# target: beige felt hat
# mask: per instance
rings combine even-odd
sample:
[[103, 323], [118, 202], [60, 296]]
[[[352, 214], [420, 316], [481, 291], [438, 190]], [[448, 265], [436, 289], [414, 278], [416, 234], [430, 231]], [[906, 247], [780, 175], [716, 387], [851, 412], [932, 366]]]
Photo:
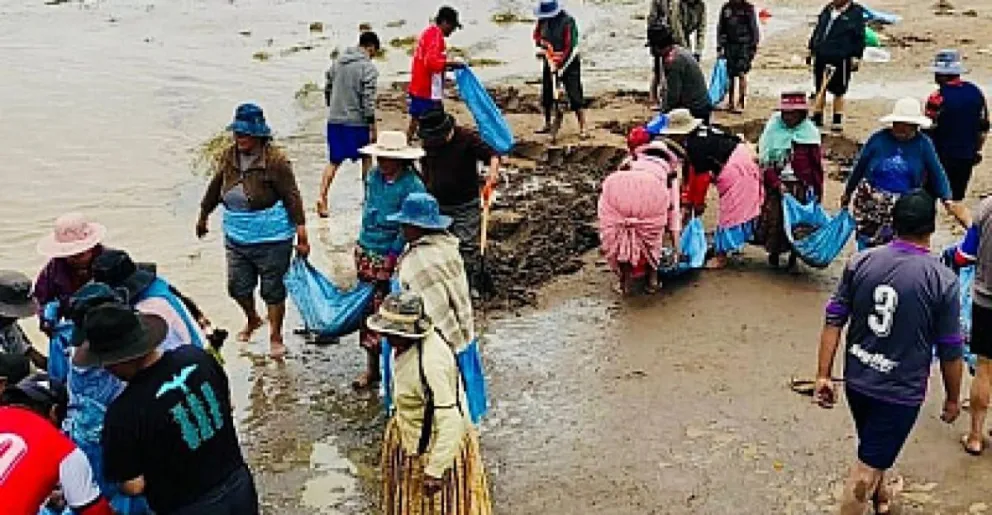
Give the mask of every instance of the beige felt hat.
[[51, 258], [63, 258], [80, 254], [99, 245], [106, 234], [107, 228], [100, 224], [88, 221], [82, 213], [69, 213], [61, 216], [56, 220], [53, 232], [42, 238], [37, 245], [38, 254]]
[[659, 132], [664, 135], [682, 135], [690, 133], [702, 124], [702, 120], [694, 117], [688, 109], [680, 108], [672, 110], [668, 114], [668, 124]]
[[932, 120], [924, 115], [921, 102], [917, 99], [910, 97], [906, 97], [900, 99], [895, 102], [892, 113], [880, 118], [880, 122], [891, 125], [893, 123], [903, 123], [916, 125], [923, 129], [931, 128]]
[[410, 160], [419, 159], [425, 155], [424, 149], [418, 147], [414, 147], [409, 144], [405, 133], [398, 131], [384, 131], [379, 134], [376, 142], [359, 149], [360, 153], [376, 157]]

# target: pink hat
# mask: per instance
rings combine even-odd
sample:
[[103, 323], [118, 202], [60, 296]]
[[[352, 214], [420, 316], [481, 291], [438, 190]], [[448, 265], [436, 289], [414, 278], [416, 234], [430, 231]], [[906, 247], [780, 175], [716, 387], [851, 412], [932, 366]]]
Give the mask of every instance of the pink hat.
[[778, 109], [782, 111], [804, 111], [809, 109], [809, 105], [806, 93], [801, 91], [790, 91], [781, 94]]
[[99, 245], [106, 234], [106, 227], [94, 222], [90, 222], [80, 213], [69, 213], [61, 216], [56, 220], [54, 231], [41, 239], [37, 245], [38, 254], [51, 258], [61, 258], [73, 256], [82, 253]]

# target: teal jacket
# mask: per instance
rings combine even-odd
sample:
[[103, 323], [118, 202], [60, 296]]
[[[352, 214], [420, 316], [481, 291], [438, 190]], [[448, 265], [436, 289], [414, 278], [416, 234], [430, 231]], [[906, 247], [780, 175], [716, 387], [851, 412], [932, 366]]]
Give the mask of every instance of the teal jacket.
[[404, 171], [391, 183], [385, 180], [378, 167], [373, 167], [368, 174], [365, 187], [365, 200], [362, 217], [362, 223], [358, 243], [365, 250], [384, 256], [391, 254], [399, 255], [403, 251], [405, 243], [399, 223], [387, 221], [387, 217], [400, 211], [403, 201], [409, 194], [417, 192], [427, 192], [415, 169], [411, 167]]

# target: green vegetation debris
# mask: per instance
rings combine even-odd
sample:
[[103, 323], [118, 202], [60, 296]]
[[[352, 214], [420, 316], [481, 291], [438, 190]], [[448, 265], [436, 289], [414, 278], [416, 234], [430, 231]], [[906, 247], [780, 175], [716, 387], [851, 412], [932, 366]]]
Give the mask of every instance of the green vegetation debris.
[[446, 50], [446, 54], [448, 58], [453, 58], [457, 57], [466, 58], [468, 54], [466, 50], [460, 47], [454, 46], [449, 46]]
[[62, 4], [67, 3], [68, 3], [72, 0], [46, 0], [45, 5], [53, 6]]
[[250, 30], [241, 30], [240, 32], [239, 30], [239, 35], [243, 36], [248, 37], [252, 35], [252, 31]]
[[319, 85], [312, 81], [308, 81], [295, 92], [294, 97], [297, 100], [304, 100], [310, 95], [322, 91]]
[[324, 28], [324, 26], [323, 22], [316, 21], [309, 23], [309, 31], [312, 32], [323, 32]]
[[406, 20], [400, 19], [401, 20], [397, 20], [386, 23], [385, 26], [387, 28], [398, 28], [402, 27], [406, 25]]
[[402, 49], [412, 49], [415, 45], [417, 40], [417, 36], [409, 36], [405, 37], [399, 37], [391, 39], [389, 43], [391, 47]]
[[359, 32], [361, 33], [368, 32], [373, 30], [372, 25], [371, 23], [367, 22], [363, 22], [359, 24]]
[[533, 23], [537, 21], [535, 19], [526, 17], [511, 11], [506, 11], [504, 12], [500, 12], [492, 15], [491, 20], [494, 24], [503, 25], [518, 23]]
[[501, 60], [489, 58], [474, 58], [467, 61], [468, 66], [475, 68], [501, 66], [506, 64], [506, 62]]
[[199, 146], [195, 152], [193, 160], [193, 170], [199, 174], [205, 175], [212, 174], [217, 168], [220, 158], [226, 150], [230, 147], [232, 140], [230, 133], [225, 130], [217, 133]]
[[271, 58], [271, 54], [267, 52], [263, 51], [258, 51], [253, 54], [252, 58], [258, 61], [262, 62], [267, 61]]
[[307, 51], [312, 50], [316, 47], [314, 45], [307, 43], [300, 43], [283, 50], [280, 53], [281, 56], [286, 56], [294, 54], [303, 51]]
[[387, 49], [382, 47], [380, 47], [377, 52], [373, 55], [373, 59], [379, 60], [382, 61], [386, 60], [387, 56]]

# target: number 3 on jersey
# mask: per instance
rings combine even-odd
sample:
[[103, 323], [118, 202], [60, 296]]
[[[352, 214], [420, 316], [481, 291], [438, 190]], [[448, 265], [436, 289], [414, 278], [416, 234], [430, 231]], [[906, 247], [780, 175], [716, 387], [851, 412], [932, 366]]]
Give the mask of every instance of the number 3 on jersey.
[[898, 306], [898, 295], [895, 289], [888, 285], [880, 285], [875, 288], [873, 295], [874, 305], [874, 313], [868, 316], [868, 325], [878, 338], [884, 338], [890, 335], [894, 320], [894, 316]]

